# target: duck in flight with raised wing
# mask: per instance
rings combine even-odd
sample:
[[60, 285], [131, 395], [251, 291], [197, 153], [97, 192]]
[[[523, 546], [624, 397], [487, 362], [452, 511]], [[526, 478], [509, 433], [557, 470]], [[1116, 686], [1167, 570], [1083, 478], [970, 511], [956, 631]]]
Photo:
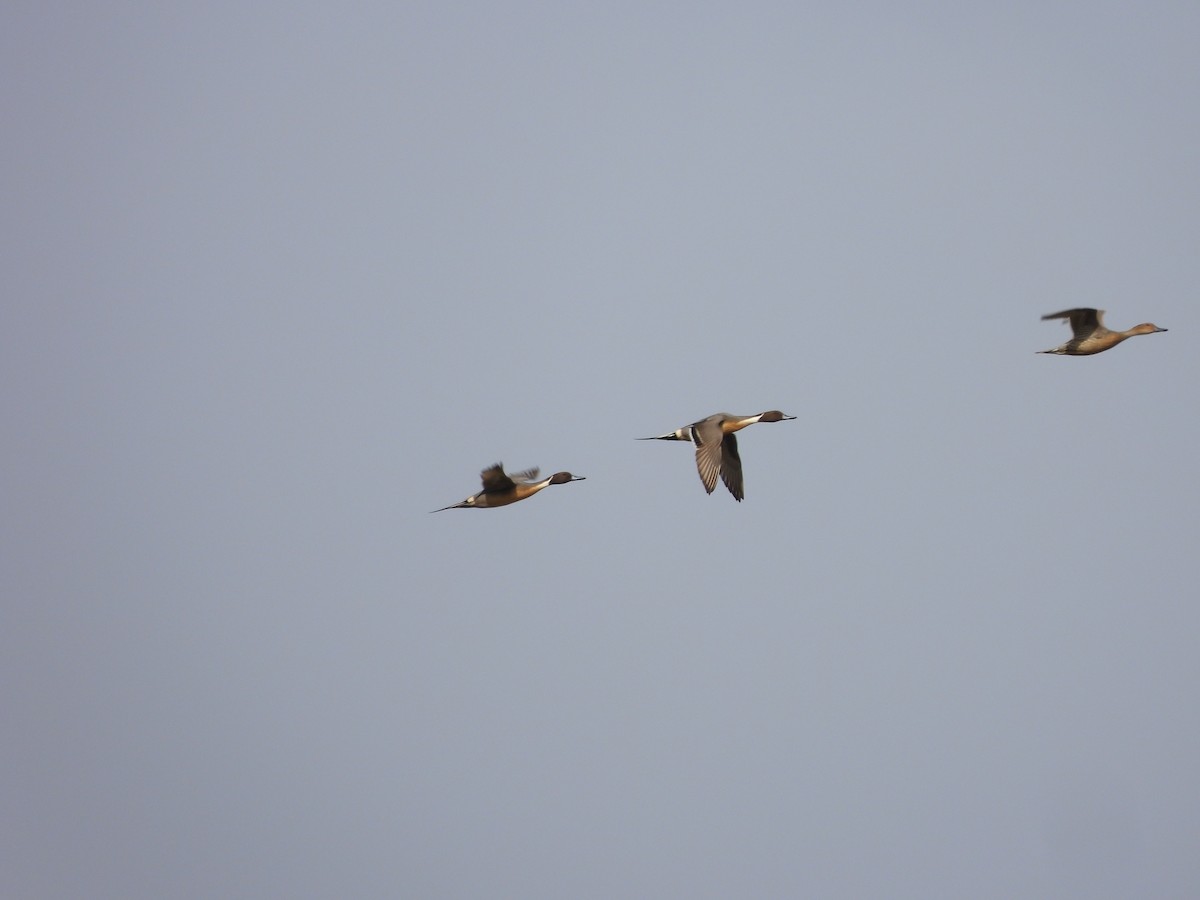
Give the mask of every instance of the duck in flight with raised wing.
[[517, 502], [533, 495], [552, 484], [562, 484], [573, 481], [586, 480], [581, 476], [575, 476], [568, 472], [559, 472], [544, 480], [537, 480], [540, 469], [536, 467], [518, 473], [506, 474], [500, 462], [481, 472], [483, 490], [459, 503], [433, 511], [434, 512], [455, 508], [489, 508], [502, 506]]
[[1110, 349], [1131, 336], [1168, 331], [1150, 323], [1140, 324], [1126, 331], [1112, 331], [1104, 327], [1102, 320], [1105, 311], [1092, 308], [1076, 308], [1042, 316], [1042, 320], [1068, 319], [1073, 332], [1072, 338], [1061, 346], [1037, 353], [1064, 355], [1091, 355]]

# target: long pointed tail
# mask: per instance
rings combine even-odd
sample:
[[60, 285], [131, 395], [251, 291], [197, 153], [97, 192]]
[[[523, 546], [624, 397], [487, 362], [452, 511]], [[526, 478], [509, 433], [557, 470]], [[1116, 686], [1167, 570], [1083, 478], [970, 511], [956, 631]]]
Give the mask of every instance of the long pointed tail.
[[685, 433], [687, 429], [680, 429], [675, 431], [661, 435], [641, 438], [637, 438], [637, 440], [659, 440], [682, 441], [691, 441], [691, 434]]

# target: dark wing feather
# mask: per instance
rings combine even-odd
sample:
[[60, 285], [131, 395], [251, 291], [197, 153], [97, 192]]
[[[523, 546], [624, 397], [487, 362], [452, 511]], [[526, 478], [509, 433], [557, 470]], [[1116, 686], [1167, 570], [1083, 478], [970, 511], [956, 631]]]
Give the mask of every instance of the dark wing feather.
[[511, 490], [516, 486], [511, 478], [505, 474], [501, 463], [498, 463], [481, 472], [483, 491], [487, 493]]
[[722, 458], [721, 477], [730, 492], [737, 501], [741, 502], [744, 497], [742, 467], [735, 434], [730, 433], [724, 436], [722, 443]]
[[1061, 319], [1069, 319], [1074, 338], [1085, 338], [1089, 336], [1101, 326], [1101, 319], [1103, 311], [1092, 308], [1075, 308], [1043, 316], [1042, 320]]

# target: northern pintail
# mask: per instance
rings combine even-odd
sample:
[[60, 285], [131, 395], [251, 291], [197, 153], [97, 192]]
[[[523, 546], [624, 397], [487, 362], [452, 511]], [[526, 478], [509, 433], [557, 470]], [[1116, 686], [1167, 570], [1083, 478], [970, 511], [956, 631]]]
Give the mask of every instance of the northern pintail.
[[442, 511], [453, 508], [486, 508], [497, 507], [517, 502], [531, 496], [552, 484], [561, 484], [586, 479], [567, 472], [559, 472], [543, 480], [536, 480], [540, 470], [536, 467], [518, 473], [506, 474], [500, 462], [481, 472], [483, 490], [461, 502], [432, 512]]
[[692, 441], [696, 446], [696, 462], [699, 474], [706, 490], [710, 495], [714, 490], [719, 475], [734, 498], [741, 503], [744, 497], [742, 467], [735, 432], [758, 422], [773, 422], [796, 419], [777, 410], [771, 410], [756, 415], [748, 416], [736, 416], [726, 413], [718, 413], [672, 432], [638, 440], [653, 440]]
[[1168, 331], [1150, 323], [1144, 323], [1122, 332], [1108, 330], [1101, 322], [1105, 311], [1092, 308], [1076, 308], [1042, 316], [1042, 320], [1069, 319], [1073, 334], [1072, 339], [1058, 347], [1037, 353], [1065, 355], [1091, 355], [1110, 349], [1131, 336]]

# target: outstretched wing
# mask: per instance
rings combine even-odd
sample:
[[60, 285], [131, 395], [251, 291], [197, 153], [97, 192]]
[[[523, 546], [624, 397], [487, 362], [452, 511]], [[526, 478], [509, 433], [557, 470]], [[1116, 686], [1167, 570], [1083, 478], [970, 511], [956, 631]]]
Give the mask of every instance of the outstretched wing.
[[1102, 327], [1102, 321], [1103, 311], [1092, 308], [1076, 308], [1042, 316], [1042, 320], [1063, 319], [1069, 319], [1074, 338], [1084, 338], [1090, 336], [1097, 328]]
[[726, 434], [721, 444], [722, 456], [721, 477], [730, 492], [739, 503], [744, 499], [742, 467], [735, 434]]
[[699, 474], [707, 492], [711, 494], [715, 488], [720, 473], [722, 458], [722, 437], [719, 426], [711, 428], [705, 427], [703, 422], [691, 427], [692, 436], [696, 446], [696, 462]]
[[497, 463], [481, 472], [481, 477], [484, 493], [512, 490], [515, 486], [513, 480], [505, 474], [501, 463]]
[[536, 480], [540, 471], [540, 467], [534, 467], [523, 471], [514, 473], [509, 473], [508, 476], [513, 482], [523, 482], [528, 483]]

